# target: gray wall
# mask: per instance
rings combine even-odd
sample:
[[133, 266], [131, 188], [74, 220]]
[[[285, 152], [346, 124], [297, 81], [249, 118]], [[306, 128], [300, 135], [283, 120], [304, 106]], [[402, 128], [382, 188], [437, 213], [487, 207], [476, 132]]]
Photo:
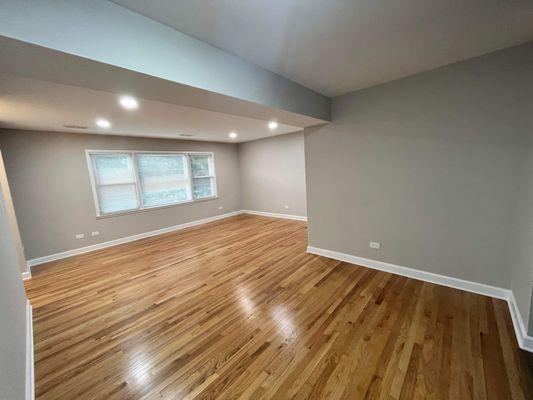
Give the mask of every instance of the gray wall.
[[[239, 144], [239, 150], [242, 192], [242, 205], [244, 209], [267, 212], [279, 213], [303, 216], [307, 215], [305, 180], [305, 162], [303, 133], [293, 133]], [[290, 208], [285, 208], [286, 204]]]
[[15, 239], [12, 235], [12, 231], [8, 219], [5, 200], [0, 189], [0, 320], [2, 324], [0, 331], [0, 399], [21, 400], [25, 399], [26, 359], [26, 298], [18, 264]]
[[[528, 135], [532, 135], [533, 96], [527, 95], [523, 85], [532, 85], [525, 72], [533, 67], [533, 44], [528, 44], [339, 97], [333, 100], [332, 124], [305, 134], [309, 245], [505, 288], [511, 287], [511, 273], [516, 270], [514, 281], [531, 280], [531, 238], [519, 237], [525, 253], [515, 267], [510, 241], [516, 238], [513, 211], [522, 181], [527, 155]], [[518, 290], [524, 319], [528, 316], [530, 289], [526, 286]], [[381, 241], [381, 250], [370, 250], [368, 241]], [[530, 200], [524, 213], [530, 213], [533, 204]]]
[[533, 285], [532, 283], [531, 294], [531, 299], [529, 313], [528, 336], [533, 336]]
[[[80, 134], [15, 131], [0, 131], [0, 148], [3, 154], [27, 259], [31, 259], [162, 228], [238, 210], [240, 209], [240, 184], [237, 145], [232, 144]], [[217, 175], [218, 199], [211, 200], [98, 219], [96, 217], [85, 153], [85, 149], [154, 150], [214, 151], [215, 163]], [[75, 240], [75, 233], [85, 233], [85, 239]], [[91, 237], [90, 232], [100, 230], [100, 236]], [[217, 210], [220, 205], [224, 210]]]
[[[510, 253], [508, 265], [511, 269], [511, 288], [515, 296], [521, 314], [527, 327], [529, 316], [529, 334], [533, 336], [533, 310], [531, 306], [533, 289], [533, 127], [533, 118], [529, 117], [529, 127], [525, 124], [524, 128], [530, 132], [529, 142], [524, 144], [522, 149], [524, 162], [520, 172], [516, 178], [519, 182], [519, 186], [513, 196], [514, 202], [511, 208], [513, 213], [513, 229], [510, 236]], [[524, 90], [529, 90], [529, 100], [523, 99], [524, 104], [531, 104], [533, 97], [533, 55], [530, 62], [529, 82], [523, 86]]]
[[16, 0], [0, 0], [0, 35], [24, 41], [52, 49], [172, 81], [241, 99], [323, 119], [329, 119], [330, 103], [329, 98], [199, 40], [105, 0]]

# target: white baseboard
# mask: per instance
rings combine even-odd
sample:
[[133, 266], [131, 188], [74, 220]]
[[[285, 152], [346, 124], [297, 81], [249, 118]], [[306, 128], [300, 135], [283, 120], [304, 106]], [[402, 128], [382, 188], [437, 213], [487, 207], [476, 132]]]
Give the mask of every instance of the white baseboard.
[[31, 279], [31, 271], [29, 271], [21, 273], [23, 281], [24, 280]]
[[[533, 352], [533, 337], [528, 335], [523, 318], [516, 304], [515, 296], [511, 290], [443, 275], [433, 273], [374, 260], [325, 249], [308, 246], [307, 252], [318, 255], [354, 264], [419, 280], [505, 300], [508, 303], [518, 343], [523, 350]], [[245, 213], [255, 215], [303, 221], [307, 221], [307, 217], [293, 215], [247, 210], [240, 210], [223, 214], [170, 227], [143, 233], [94, 245], [54, 254], [26, 261], [29, 267], [64, 258], [126, 243], [153, 236], [203, 224]], [[24, 272], [23, 279], [31, 278], [31, 272]]]
[[520, 312], [513, 292], [509, 290], [510, 294], [508, 299], [507, 299], [511, 316], [517, 339], [519, 345], [522, 349], [533, 353], [533, 336], [528, 335], [524, 319]]
[[169, 227], [143, 233], [134, 235], [97, 244], [53, 254], [26, 261], [29, 268], [30, 267], [53, 261], [106, 248], [146, 238], [195, 226], [242, 214], [241, 210], [231, 212], [215, 216], [189, 222]]
[[27, 301], [26, 316], [27, 320], [26, 325], [26, 381], [25, 396], [26, 400], [35, 400], [35, 388], [34, 384], [35, 380], [34, 375], [34, 349], [33, 332], [33, 328], [32, 307], [29, 301]]
[[366, 267], [399, 275], [415, 279], [459, 289], [501, 299], [507, 300], [509, 290], [497, 287], [456, 278], [420, 270], [396, 265], [334, 251], [308, 246], [307, 252]]
[[524, 320], [517, 307], [513, 292], [511, 290], [443, 275], [433, 273], [374, 260], [369, 259], [335, 251], [308, 246], [307, 251], [309, 253], [318, 255], [362, 266], [373, 269], [387, 272], [419, 280], [449, 287], [505, 300], [507, 301], [512, 319], [518, 343], [521, 349], [531, 352], [533, 352], [533, 337], [527, 335]]
[[[249, 210], [239, 210], [215, 216], [178, 225], [117, 239], [88, 246], [49, 255], [33, 259], [27, 261], [28, 268], [49, 262], [110, 247], [142, 239], [199, 225], [238, 215], [243, 213], [270, 217], [306, 221], [307, 216], [300, 216], [284, 214], [271, 213]], [[31, 272], [23, 274], [23, 279], [27, 279], [31, 278]]]
[[292, 215], [288, 214], [276, 213], [264, 212], [260, 211], [246, 210], [242, 210], [242, 213], [261, 216], [269, 217], [286, 219], [302, 221], [307, 221], [307, 216]]

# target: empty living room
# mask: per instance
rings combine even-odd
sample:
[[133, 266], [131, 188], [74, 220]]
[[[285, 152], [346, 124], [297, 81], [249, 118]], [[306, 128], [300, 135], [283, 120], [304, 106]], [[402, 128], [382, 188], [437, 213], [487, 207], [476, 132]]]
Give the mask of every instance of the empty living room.
[[0, 400], [67, 400], [334, 399], [533, 400], [533, 0], [0, 0]]

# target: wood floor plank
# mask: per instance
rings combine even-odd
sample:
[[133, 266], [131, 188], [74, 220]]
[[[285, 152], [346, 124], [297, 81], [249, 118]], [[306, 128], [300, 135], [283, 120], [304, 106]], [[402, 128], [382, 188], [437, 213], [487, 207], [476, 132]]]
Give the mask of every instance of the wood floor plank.
[[33, 269], [33, 278], [25, 283], [34, 312], [36, 399], [294, 399], [530, 399], [528, 372], [518, 349], [506, 303], [497, 300], [345, 263], [306, 253], [307, 228], [304, 222], [243, 215], [45, 264]]

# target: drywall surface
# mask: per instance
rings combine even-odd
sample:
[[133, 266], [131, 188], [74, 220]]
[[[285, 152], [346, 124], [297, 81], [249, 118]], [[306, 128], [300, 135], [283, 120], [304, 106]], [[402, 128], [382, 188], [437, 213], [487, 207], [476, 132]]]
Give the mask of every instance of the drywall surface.
[[242, 196], [242, 205], [244, 209], [266, 212], [303, 216], [307, 215], [305, 180], [305, 161], [303, 132], [285, 135], [275, 136], [271, 138], [258, 140], [239, 144]]
[[199, 40], [110, 2], [103, 0], [42, 0], [37, 2], [30, 0], [0, 0], [0, 35], [123, 68], [209, 91], [322, 119], [329, 119], [330, 105], [329, 98]]
[[[32, 259], [74, 249], [226, 213], [240, 209], [240, 182], [237, 145], [232, 144], [96, 135], [0, 130], [0, 148], [3, 154], [27, 259]], [[97, 219], [85, 153], [85, 149], [102, 150], [120, 150], [207, 151], [214, 152], [218, 194], [218, 199], [178, 205]], [[76, 233], [85, 233], [85, 238], [80, 240], [75, 239]], [[93, 238], [90, 233], [97, 230], [101, 233]]]
[[25, 400], [26, 366], [26, 319], [26, 299], [18, 263], [18, 257], [16, 247], [16, 239], [13, 234], [8, 218], [5, 199], [0, 189], [0, 320], [2, 324], [0, 331], [0, 399]]
[[[531, 264], [513, 268], [513, 253], [510, 243], [515, 228], [513, 214], [515, 198], [522, 183], [528, 137], [533, 134], [531, 126], [533, 96], [517, 96], [532, 81], [526, 79], [525, 71], [533, 66], [533, 45], [529, 44], [480, 57], [333, 99], [332, 124], [305, 133], [305, 148], [309, 229], [309, 245], [385, 262], [505, 288], [511, 287], [512, 270], [517, 270], [515, 280], [520, 281], [528, 277], [517, 271], [531, 271]], [[521, 305], [523, 311], [530, 307], [526, 289]], [[369, 241], [381, 242], [381, 250], [369, 249]], [[531, 247], [531, 240], [523, 236], [519, 245]]]
[[529, 134], [527, 140], [523, 145], [521, 149], [523, 164], [520, 172], [515, 178], [519, 184], [516, 191], [511, 194], [514, 201], [511, 208], [513, 214], [512, 227], [510, 238], [509, 259], [503, 267], [511, 273], [511, 288], [514, 294], [518, 308], [523, 318], [527, 330], [529, 321], [528, 335], [533, 336], [532, 297], [533, 291], [533, 117], [528, 109], [532, 103], [533, 95], [533, 50], [529, 54], [528, 63], [522, 63], [524, 71], [521, 75], [523, 79], [521, 88], [515, 94], [519, 99], [521, 107], [525, 108], [523, 116], [519, 121], [522, 125], [521, 129]]

